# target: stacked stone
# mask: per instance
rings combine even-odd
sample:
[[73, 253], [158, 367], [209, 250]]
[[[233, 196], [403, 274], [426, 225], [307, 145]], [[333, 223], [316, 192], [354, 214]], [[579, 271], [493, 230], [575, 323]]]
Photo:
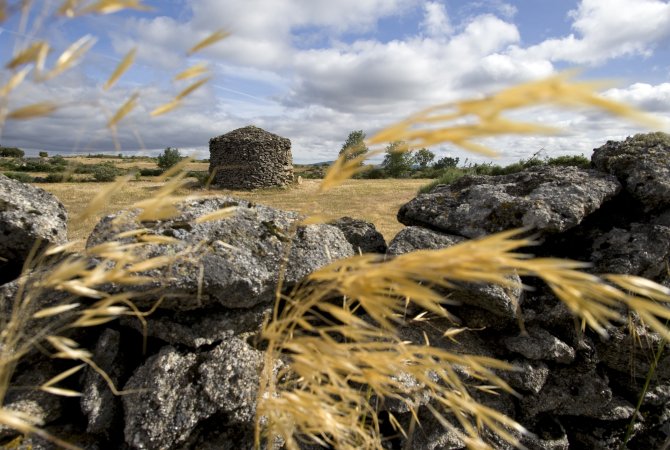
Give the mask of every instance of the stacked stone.
[[230, 132], [224, 135], [210, 139], [210, 162], [209, 173], [215, 173], [212, 184], [225, 189], [253, 189], [285, 186], [293, 182], [293, 170], [290, 140], [279, 136], [254, 126], [248, 126]]

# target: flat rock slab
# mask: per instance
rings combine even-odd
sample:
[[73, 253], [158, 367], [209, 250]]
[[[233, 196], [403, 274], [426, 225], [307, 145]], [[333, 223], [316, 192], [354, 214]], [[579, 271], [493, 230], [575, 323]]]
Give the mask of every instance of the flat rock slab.
[[587, 216], [620, 191], [621, 186], [614, 176], [596, 171], [567, 167], [539, 166], [518, 173], [501, 176], [466, 176], [449, 185], [439, 185], [429, 193], [420, 195], [403, 206], [398, 213], [398, 219], [402, 224], [423, 226], [451, 234], [474, 238], [514, 228], [525, 227], [544, 233], [560, 233], [577, 225]]
[[[149, 234], [177, 238], [177, 243], [149, 245], [139, 250], [142, 260], [165, 255], [177, 255], [186, 251], [187, 255], [176, 258], [174, 263], [167, 267], [147, 271], [142, 274], [157, 280], [140, 288], [146, 292], [155, 287], [171, 295], [160, 306], [165, 309], [186, 310], [205, 308], [211, 305], [222, 305], [228, 308], [250, 308], [259, 304], [273, 302], [281, 273], [286, 285], [294, 284], [315, 270], [337, 259], [354, 255], [352, 247], [338, 228], [328, 225], [298, 226], [299, 215], [227, 197], [220, 197], [179, 204], [180, 216], [169, 220], [139, 223], [135, 218], [138, 214], [107, 216], [96, 226], [87, 243], [88, 247], [115, 240], [117, 233], [134, 229], [147, 228]], [[196, 224], [197, 217], [231, 206], [238, 208], [230, 218]], [[123, 242], [134, 243], [136, 238], [125, 238]]]
[[605, 145], [595, 149], [592, 158], [593, 165], [598, 169], [615, 175], [624, 186], [626, 190], [641, 202], [648, 211], [670, 208], [670, 135], [660, 132], [655, 133], [639, 134], [622, 141], [608, 141]]
[[0, 284], [17, 277], [27, 257], [36, 245], [41, 249], [50, 244], [63, 244], [67, 238], [67, 213], [64, 207], [52, 194], [31, 185], [14, 180], [0, 174]]

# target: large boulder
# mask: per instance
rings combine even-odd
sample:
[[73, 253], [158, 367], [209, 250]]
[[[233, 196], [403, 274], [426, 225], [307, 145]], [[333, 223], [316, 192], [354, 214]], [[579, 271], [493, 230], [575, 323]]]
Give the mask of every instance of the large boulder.
[[17, 181], [0, 174], [0, 284], [12, 280], [18, 276], [27, 257], [36, 246], [39, 251], [50, 244], [63, 244], [67, 238], [67, 213], [63, 205], [51, 194], [34, 186]]
[[584, 170], [573, 167], [538, 166], [513, 174], [501, 176], [466, 176], [449, 185], [438, 185], [430, 193], [420, 195], [401, 207], [397, 218], [402, 224], [423, 226], [447, 233], [473, 238], [514, 228], [525, 227], [544, 233], [560, 233], [577, 225], [587, 216], [619, 192], [621, 186], [614, 176], [591, 170]]
[[625, 188], [629, 192], [642, 203], [647, 210], [662, 210], [670, 207], [670, 135], [660, 132], [654, 133], [638, 134], [623, 141], [608, 141], [605, 145], [595, 149], [592, 158], [593, 165], [598, 169], [615, 175]]
[[[160, 307], [178, 310], [202, 309], [216, 304], [231, 308], [249, 308], [262, 303], [271, 303], [281, 275], [286, 286], [294, 284], [310, 273], [336, 259], [353, 255], [353, 249], [339, 229], [329, 225], [315, 225], [299, 226], [300, 216], [296, 213], [283, 211], [227, 197], [218, 197], [187, 202], [179, 205], [180, 215], [172, 219], [148, 223], [139, 223], [136, 213], [104, 217], [95, 228], [86, 243], [89, 248], [115, 239], [118, 233], [133, 229], [146, 228], [150, 234], [177, 238], [174, 243], [145, 246], [138, 251], [142, 260], [161, 256], [175, 255], [174, 263], [163, 268], [150, 270], [142, 273], [156, 280], [139, 288], [147, 293], [149, 300], [156, 300], [150, 294], [153, 287], [169, 294]], [[233, 206], [237, 208], [232, 217], [213, 221], [198, 223], [197, 218], [220, 209]], [[138, 238], [126, 238], [124, 242], [133, 243]]]

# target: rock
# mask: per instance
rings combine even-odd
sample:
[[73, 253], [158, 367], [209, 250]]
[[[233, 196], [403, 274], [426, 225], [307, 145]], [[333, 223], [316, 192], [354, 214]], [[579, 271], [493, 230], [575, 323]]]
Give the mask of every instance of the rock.
[[599, 375], [596, 370], [582, 373], [573, 367], [565, 367], [552, 370], [546, 383], [540, 392], [536, 395], [527, 395], [520, 401], [522, 413], [529, 418], [544, 413], [561, 416], [583, 416], [607, 421], [627, 419], [633, 414], [634, 408], [630, 403], [613, 395], [607, 377]]
[[574, 227], [603, 203], [618, 193], [621, 187], [615, 177], [591, 170], [584, 170], [572, 167], [537, 166], [515, 174], [500, 176], [466, 176], [449, 185], [438, 185], [429, 193], [420, 195], [403, 206], [398, 213], [398, 220], [405, 225], [421, 225], [447, 233], [473, 238], [518, 227], [527, 227], [543, 233], [559, 233]]
[[5, 283], [17, 277], [20, 273], [25, 260], [36, 245], [40, 250], [51, 244], [63, 244], [67, 238], [67, 213], [64, 207], [52, 194], [28, 184], [17, 181], [0, 174], [0, 284]]
[[[133, 291], [148, 291], [150, 301], [156, 301], [156, 293], [151, 296], [150, 291], [154, 287], [170, 295], [161, 303], [161, 308], [179, 310], [203, 309], [216, 304], [231, 308], [247, 308], [273, 302], [281, 268], [285, 266], [283, 283], [290, 287], [308, 274], [336, 259], [353, 255], [353, 249], [339, 229], [329, 225], [296, 226], [300, 217], [296, 214], [225, 197], [192, 201], [179, 205], [181, 215], [173, 219], [149, 223], [137, 223], [137, 212], [126, 216], [106, 216], [95, 228], [87, 242], [88, 248], [114, 239], [118, 232], [147, 227], [149, 234], [178, 238], [179, 242], [172, 244], [154, 244], [138, 250], [142, 259], [188, 252], [168, 267], [148, 271], [143, 273], [157, 281], [140, 287], [132, 287]], [[215, 221], [195, 223], [197, 217], [230, 206], [238, 208], [232, 217]], [[124, 242], [132, 243], [137, 238], [126, 238]], [[287, 245], [290, 249], [287, 256]]]
[[623, 141], [608, 141], [605, 145], [593, 150], [592, 164], [598, 169], [615, 175], [625, 188], [629, 192], [643, 204], [648, 211], [666, 209], [670, 206], [670, 135], [661, 132], [638, 134]]
[[531, 360], [542, 360], [553, 361], [564, 364], [570, 364], [575, 358], [575, 350], [562, 341], [543, 329], [538, 327], [530, 327], [528, 330], [528, 335], [521, 335], [504, 339], [504, 345], [509, 351], [518, 353]]
[[290, 140], [271, 133], [254, 126], [247, 126], [209, 140], [210, 156], [209, 174], [214, 173], [212, 184], [227, 189], [253, 189], [289, 185], [293, 180], [293, 170]]
[[385, 253], [387, 249], [386, 243], [382, 234], [377, 231], [374, 224], [349, 217], [343, 217], [329, 223], [342, 231], [348, 241], [352, 246], [355, 252], [368, 253]]
[[591, 260], [594, 264], [594, 270], [600, 273], [610, 273], [636, 275], [658, 281], [669, 278], [667, 263], [670, 258], [670, 227], [637, 223], [632, 223], [629, 230], [616, 228], [597, 238], [593, 243]]
[[570, 445], [566, 431], [560, 422], [554, 418], [551, 418], [540, 421], [531, 428], [532, 434], [523, 436], [520, 444], [529, 450], [568, 450]]
[[513, 371], [501, 371], [500, 376], [508, 382], [513, 389], [529, 392], [536, 394], [540, 392], [548, 377], [549, 373], [549, 369], [547, 365], [540, 361], [530, 361], [517, 359], [510, 362], [519, 370]]
[[[98, 435], [103, 435], [108, 438], [114, 434], [114, 427], [119, 425], [121, 409], [120, 397], [116, 396], [101, 375], [89, 367], [86, 371], [83, 382], [83, 388], [81, 400], [81, 409], [87, 418], [87, 432]], [[108, 328], [102, 332], [94, 351], [93, 360], [110, 378], [117, 388], [121, 377], [125, 375], [124, 358], [120, 351], [120, 332]]]
[[132, 375], [124, 389], [143, 389], [141, 393], [123, 396], [125, 415], [125, 439], [127, 444], [136, 449], [171, 448], [186, 441], [199, 423], [217, 414], [224, 415], [231, 424], [241, 424], [247, 427], [253, 423], [256, 397], [262, 360], [262, 354], [237, 338], [232, 338], [206, 353], [182, 353], [169, 346], [162, 348], [158, 354], [152, 357]]
[[414, 226], [409, 226], [399, 231], [389, 244], [387, 254], [392, 255], [398, 255], [408, 253], [415, 250], [426, 249], [437, 249], [449, 247], [466, 240], [466, 239], [460, 236], [455, 236], [437, 232], [425, 228]]
[[[147, 325], [146, 332], [148, 336], [157, 338], [172, 345], [182, 345], [193, 349], [218, 343], [231, 337], [246, 334], [252, 334], [259, 331], [263, 322], [272, 312], [272, 305], [261, 305], [248, 309], [236, 309], [230, 310], [226, 308], [197, 310], [182, 312], [170, 312], [164, 315], [160, 311], [146, 318]], [[121, 323], [141, 333], [145, 331], [139, 321], [135, 317], [122, 318]]]

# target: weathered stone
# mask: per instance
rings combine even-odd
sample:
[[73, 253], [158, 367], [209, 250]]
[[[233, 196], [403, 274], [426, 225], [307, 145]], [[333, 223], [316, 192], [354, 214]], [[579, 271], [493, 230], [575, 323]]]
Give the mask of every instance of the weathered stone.
[[[114, 427], [119, 425], [121, 409], [120, 398], [113, 393], [110, 387], [100, 374], [88, 367], [84, 376], [81, 403], [81, 408], [87, 419], [87, 432], [100, 435], [111, 436], [115, 432]], [[125, 375], [125, 367], [123, 356], [120, 352], [120, 332], [109, 328], [101, 333], [92, 358], [99, 368], [103, 370], [117, 387], [122, 375]]]
[[516, 359], [510, 363], [518, 370], [510, 371], [504, 371], [499, 375], [506, 380], [514, 389], [535, 394], [539, 393], [548, 378], [549, 373], [549, 369], [547, 365], [540, 361], [531, 361]]
[[607, 377], [602, 376], [595, 371], [581, 372], [575, 367], [555, 368], [551, 373], [545, 385], [537, 395], [527, 395], [521, 401], [521, 410], [526, 417], [533, 417], [543, 413], [548, 413], [561, 416], [583, 416], [603, 420], [620, 420], [630, 418], [634, 410], [634, 406], [622, 399], [614, 396], [608, 382]]
[[17, 181], [0, 174], [0, 285], [18, 276], [25, 261], [31, 251], [37, 246], [40, 250], [51, 244], [61, 244], [65, 242], [67, 237], [67, 213], [63, 205], [51, 194], [34, 186]]
[[206, 353], [182, 353], [171, 347], [165, 347], [156, 355], [151, 358], [133, 374], [124, 389], [141, 389], [141, 392], [123, 397], [125, 413], [125, 439], [127, 444], [136, 449], [171, 448], [187, 439], [198, 423], [216, 414], [224, 414], [231, 424], [239, 423], [248, 426], [253, 422], [262, 355], [239, 339], [232, 338]]
[[572, 167], [537, 166], [515, 174], [500, 176], [466, 176], [450, 185], [438, 185], [429, 193], [420, 195], [403, 206], [398, 213], [398, 220], [405, 225], [421, 225], [448, 233], [474, 238], [513, 228], [526, 227], [545, 233], [559, 233], [574, 227], [604, 202], [618, 193], [621, 187], [614, 176], [591, 170], [584, 170]]
[[208, 345], [212, 345], [237, 335], [258, 333], [263, 322], [272, 312], [272, 305], [259, 305], [249, 309], [210, 309], [189, 311], [185, 312], [171, 311], [165, 315], [159, 312], [146, 318], [146, 330], [135, 317], [122, 318], [121, 323], [142, 333], [146, 332], [148, 336], [157, 338], [172, 345], [183, 345], [190, 348], [197, 348]]
[[594, 240], [591, 259], [594, 264], [594, 269], [599, 273], [611, 273], [637, 275], [657, 281], [669, 277], [667, 263], [670, 258], [670, 227], [656, 225], [632, 223], [629, 230], [615, 228]]
[[[180, 310], [199, 309], [218, 304], [231, 308], [249, 308], [259, 304], [273, 302], [282, 266], [284, 268], [284, 283], [288, 286], [299, 281], [308, 274], [336, 259], [353, 255], [353, 249], [339, 229], [329, 225], [296, 226], [300, 216], [292, 212], [286, 212], [240, 200], [223, 197], [193, 201], [179, 205], [181, 216], [168, 220], [149, 223], [138, 223], [132, 214], [128, 216], [107, 216], [96, 226], [87, 243], [88, 248], [114, 239], [117, 232], [146, 227], [150, 234], [175, 237], [178, 243], [145, 246], [139, 251], [142, 259], [188, 252], [168, 267], [148, 271], [144, 274], [156, 280], [139, 288], [134, 286], [133, 291], [160, 288], [160, 292], [169, 294], [161, 304], [162, 308]], [[196, 218], [231, 205], [238, 208], [232, 217], [196, 224]], [[136, 238], [126, 238], [126, 242], [133, 243]], [[124, 218], [117, 224], [116, 217]], [[155, 295], [147, 300], [156, 300]], [[287, 245], [291, 248], [287, 256]]]
[[605, 145], [593, 150], [592, 162], [595, 167], [602, 171], [614, 174], [629, 192], [643, 204], [648, 211], [670, 208], [670, 135], [660, 132], [644, 134], [638, 134], [623, 141], [608, 141]]
[[399, 231], [389, 244], [387, 254], [392, 255], [398, 255], [408, 253], [415, 250], [428, 249], [437, 249], [449, 247], [466, 240], [466, 239], [460, 236], [455, 236], [437, 232], [425, 228], [414, 226], [408, 226]]
[[518, 353], [529, 359], [553, 361], [565, 364], [571, 363], [575, 358], [575, 350], [562, 341], [543, 329], [538, 327], [529, 327], [527, 335], [521, 335], [504, 339], [504, 345], [509, 351]]
[[521, 445], [530, 450], [568, 450], [570, 445], [566, 431], [560, 422], [554, 418], [543, 420], [536, 424], [531, 430], [531, 434], [524, 435], [521, 440]]
[[212, 184], [227, 189], [253, 189], [278, 186], [285, 186], [293, 181], [293, 170], [290, 140], [271, 133], [254, 126], [248, 126], [230, 132], [221, 136], [210, 139], [210, 159], [209, 174], [214, 173]]
[[343, 217], [329, 223], [342, 231], [348, 241], [352, 246], [355, 252], [368, 253], [385, 253], [387, 249], [386, 243], [382, 234], [376, 230], [374, 224], [361, 220], [348, 217]]

